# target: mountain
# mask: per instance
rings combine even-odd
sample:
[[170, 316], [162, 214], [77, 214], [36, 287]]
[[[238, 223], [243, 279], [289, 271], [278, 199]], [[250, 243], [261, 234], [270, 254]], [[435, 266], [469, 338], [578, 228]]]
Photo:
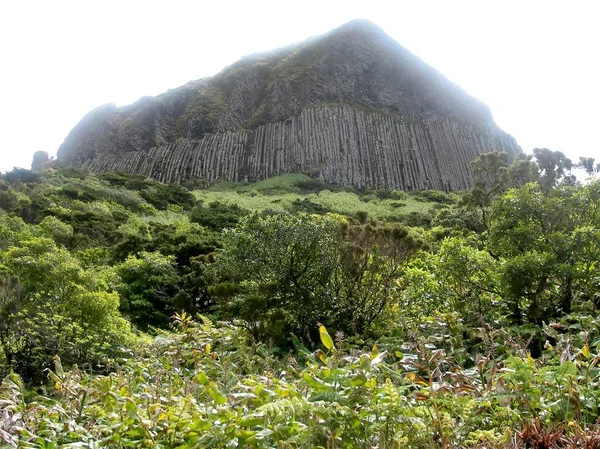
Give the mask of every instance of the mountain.
[[367, 21], [356, 19], [326, 34], [286, 48], [245, 57], [213, 77], [200, 79], [152, 98], [147, 96], [128, 106], [104, 105], [88, 113], [70, 133], [58, 151], [59, 163], [96, 172], [117, 171], [137, 173], [165, 182], [208, 184], [218, 181], [252, 181], [289, 172], [306, 172], [332, 184], [348, 184], [360, 187], [411, 189], [465, 189], [471, 182], [469, 162], [483, 152], [501, 149], [512, 154], [521, 150], [515, 140], [496, 126], [487, 106], [468, 94], [385, 34], [381, 28]]

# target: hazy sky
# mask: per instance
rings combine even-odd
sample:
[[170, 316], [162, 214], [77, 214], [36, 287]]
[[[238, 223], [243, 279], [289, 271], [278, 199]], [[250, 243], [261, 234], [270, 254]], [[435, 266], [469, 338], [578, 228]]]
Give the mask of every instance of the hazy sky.
[[537, 146], [563, 151], [572, 158], [582, 155], [600, 158], [600, 19], [600, 1], [505, 0], [501, 1], [415, 1], [326, 1], [164, 1], [104, 0], [50, 1], [2, 0], [0, 7], [0, 127], [0, 170], [20, 166], [29, 168], [32, 154], [39, 149], [53, 154], [76, 123], [90, 110], [104, 103], [128, 104], [145, 95], [155, 95], [195, 79], [214, 74], [246, 54], [268, 50], [323, 33], [354, 18], [366, 18], [378, 24], [392, 37], [490, 107], [497, 123], [516, 138], [526, 152]]

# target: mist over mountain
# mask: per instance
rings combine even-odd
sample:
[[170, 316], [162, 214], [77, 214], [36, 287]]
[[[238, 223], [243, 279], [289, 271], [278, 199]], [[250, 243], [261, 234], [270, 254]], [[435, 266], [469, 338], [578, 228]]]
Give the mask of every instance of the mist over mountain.
[[354, 20], [324, 35], [312, 38], [300, 44], [242, 58], [213, 77], [200, 79], [155, 97], [146, 97], [129, 106], [103, 105], [87, 114], [71, 132], [58, 150], [58, 160], [62, 164], [97, 172], [118, 171], [141, 174], [164, 182], [206, 185], [219, 181], [254, 181], [289, 172], [303, 172], [329, 183], [378, 188], [415, 190], [426, 189], [459, 190], [471, 185], [470, 161], [486, 151], [502, 150], [512, 154], [521, 150], [515, 140], [496, 126], [488, 107], [468, 94], [385, 34], [381, 28], [366, 20]]

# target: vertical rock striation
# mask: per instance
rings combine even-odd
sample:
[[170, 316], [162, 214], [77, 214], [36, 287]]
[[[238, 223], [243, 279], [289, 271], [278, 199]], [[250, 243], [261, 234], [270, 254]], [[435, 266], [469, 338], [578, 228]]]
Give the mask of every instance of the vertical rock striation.
[[448, 119], [437, 117], [426, 118], [393, 116], [377, 112], [366, 112], [349, 107], [323, 108], [307, 108], [299, 115], [283, 121], [262, 125], [251, 131], [247, 130], [209, 134], [198, 140], [180, 139], [172, 143], [144, 150], [123, 152], [103, 152], [81, 161], [77, 166], [95, 172], [119, 171], [140, 174], [168, 183], [181, 183], [193, 179], [209, 184], [219, 181], [253, 181], [279, 175], [288, 172], [305, 172], [318, 173], [325, 182], [386, 189], [465, 189], [472, 182], [468, 163], [483, 152], [498, 148], [513, 153], [519, 150], [515, 140], [501, 131], [459, 125]]
[[118, 171], [141, 174], [167, 183], [182, 183], [191, 180], [207, 185], [219, 181], [253, 181], [290, 172], [309, 172], [329, 183], [386, 189], [420, 190], [424, 189], [457, 190], [469, 187], [471, 182], [469, 162], [485, 151], [500, 150], [513, 154], [521, 150], [515, 140], [496, 126], [487, 107], [463, 91], [391, 39], [378, 27], [365, 21], [354, 21], [327, 34], [298, 45], [266, 54], [250, 56], [227, 68], [214, 77], [193, 82], [154, 98], [145, 98], [128, 107], [104, 106], [92, 111], [75, 127], [59, 150], [59, 162], [97, 172]]

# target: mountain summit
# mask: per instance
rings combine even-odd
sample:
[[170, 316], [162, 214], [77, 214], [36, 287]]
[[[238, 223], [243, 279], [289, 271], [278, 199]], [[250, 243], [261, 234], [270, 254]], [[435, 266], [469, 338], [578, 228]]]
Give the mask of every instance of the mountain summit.
[[354, 20], [330, 32], [299, 44], [242, 58], [213, 77], [201, 79], [152, 98], [146, 97], [129, 106], [119, 108], [114, 105], [101, 106], [86, 115], [67, 137], [58, 152], [58, 162], [98, 172], [121, 171], [142, 174], [166, 182], [179, 183], [194, 180], [202, 184], [224, 181], [258, 180], [288, 172], [309, 172], [330, 183], [381, 188], [419, 189], [466, 189], [472, 180], [468, 163], [481, 153], [498, 149], [513, 153], [520, 150], [515, 140], [495, 126], [488, 108], [389, 37], [381, 28], [366, 20]]

